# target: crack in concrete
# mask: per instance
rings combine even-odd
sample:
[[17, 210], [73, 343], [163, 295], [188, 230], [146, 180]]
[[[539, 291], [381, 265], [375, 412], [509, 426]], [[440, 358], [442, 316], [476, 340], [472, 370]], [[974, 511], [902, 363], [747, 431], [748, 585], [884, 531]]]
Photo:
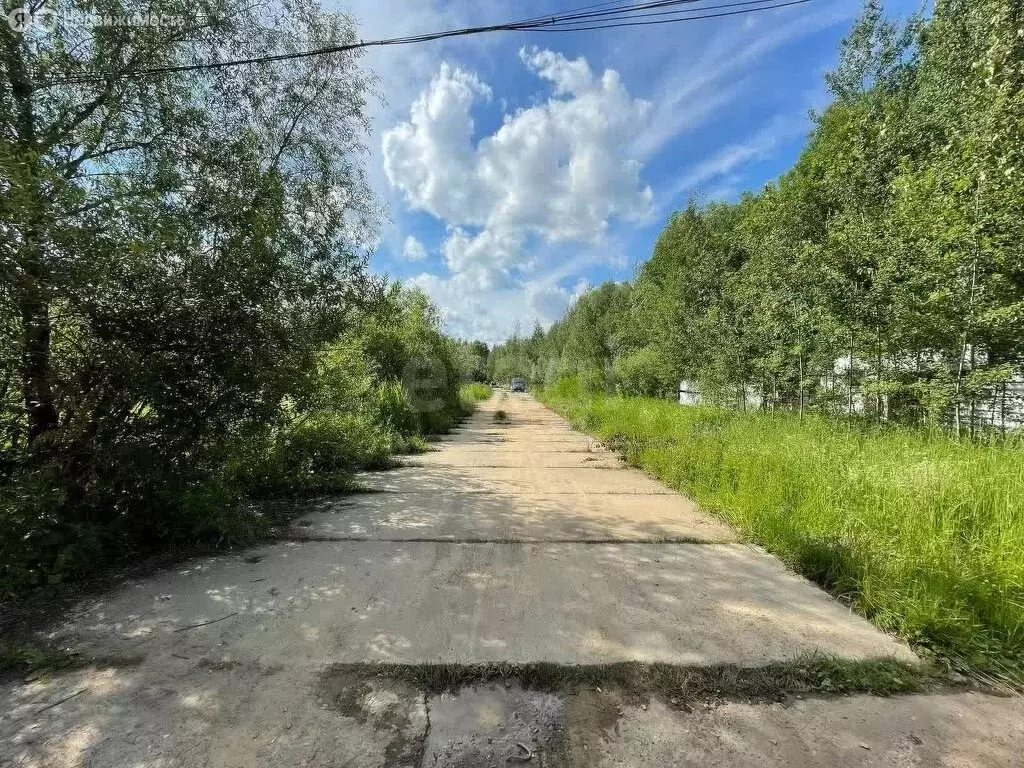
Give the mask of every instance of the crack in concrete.
[[[423, 699], [425, 718], [425, 724], [423, 733], [421, 739], [421, 746], [419, 758], [417, 762], [422, 767], [424, 761], [426, 756], [426, 751], [431, 729], [430, 704], [429, 694], [426, 690], [423, 694]], [[437, 760], [435, 755], [434, 763], [436, 764]]]
[[454, 693], [466, 688], [488, 684], [516, 684], [528, 691], [568, 692], [593, 687], [614, 688], [639, 701], [654, 695], [681, 701], [706, 701], [739, 700], [749, 702], [771, 702], [804, 695], [827, 697], [867, 694], [886, 696], [927, 691], [938, 692], [971, 690], [990, 691], [967, 681], [955, 684], [946, 672], [935, 666], [908, 663], [890, 658], [852, 660], [810, 654], [753, 668], [732, 664], [700, 665], [636, 662], [632, 661], [603, 664], [566, 664], [551, 662], [520, 663], [508, 662], [480, 663], [411, 663], [361, 662], [333, 664], [325, 669], [321, 678], [328, 682], [331, 678], [399, 681], [423, 692], [425, 696]]

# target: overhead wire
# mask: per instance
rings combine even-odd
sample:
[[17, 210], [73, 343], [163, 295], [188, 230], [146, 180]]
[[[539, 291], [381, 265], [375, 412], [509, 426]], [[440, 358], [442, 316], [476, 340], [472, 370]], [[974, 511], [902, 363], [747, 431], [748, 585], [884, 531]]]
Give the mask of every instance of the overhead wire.
[[624, 3], [619, 0], [606, 0], [551, 14], [531, 17], [517, 21], [382, 39], [356, 42], [307, 50], [268, 54], [253, 57], [134, 69], [102, 73], [83, 72], [63, 79], [48, 81], [48, 85], [84, 84], [130, 78], [219, 69], [316, 57], [368, 48], [415, 44], [443, 39], [504, 31], [564, 33], [638, 26], [648, 26], [733, 16], [806, 4], [813, 0], [742, 0], [724, 3], [713, 0], [651, 0], [647, 2]]

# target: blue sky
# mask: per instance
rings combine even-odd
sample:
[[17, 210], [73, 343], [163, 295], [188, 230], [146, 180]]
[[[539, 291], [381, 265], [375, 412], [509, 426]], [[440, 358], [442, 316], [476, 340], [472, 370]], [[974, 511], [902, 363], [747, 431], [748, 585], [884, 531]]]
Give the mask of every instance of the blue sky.
[[[368, 52], [363, 63], [377, 74], [380, 100], [374, 103], [367, 161], [370, 181], [387, 212], [371, 268], [427, 290], [442, 309], [450, 333], [495, 343], [519, 328], [528, 333], [537, 320], [546, 327], [588, 286], [633, 277], [670, 213], [690, 198], [732, 200], [778, 176], [795, 160], [810, 127], [808, 111], [828, 104], [822, 74], [835, 64], [839, 43], [860, 7], [860, 0], [815, 0], [799, 6], [753, 14], [679, 24], [561, 34], [502, 33]], [[580, 6], [581, 0], [473, 3], [424, 0], [353, 0], [335, 5], [354, 16], [364, 39], [507, 21]], [[915, 0], [889, 1], [888, 12], [901, 16], [917, 8]]]

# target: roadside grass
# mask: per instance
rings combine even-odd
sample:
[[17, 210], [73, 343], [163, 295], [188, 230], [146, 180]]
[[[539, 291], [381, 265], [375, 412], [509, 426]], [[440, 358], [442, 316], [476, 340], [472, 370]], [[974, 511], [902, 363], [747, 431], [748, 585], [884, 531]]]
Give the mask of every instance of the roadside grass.
[[571, 381], [539, 392], [540, 399], [584, 431], [591, 432], [625, 454], [627, 461], [648, 471], [739, 528], [747, 536], [866, 615], [879, 627], [904, 638], [923, 654], [957, 672], [1019, 688], [1024, 680], [1024, 450], [1013, 444], [956, 442], [945, 434], [859, 424], [821, 417], [760, 413], [745, 414], [708, 407], [685, 408], [668, 401], [587, 394]]
[[479, 402], [489, 399], [493, 391], [490, 386], [482, 383], [475, 382], [462, 385], [459, 392], [459, 398], [463, 415], [471, 415], [476, 409]]
[[524, 688], [549, 692], [569, 692], [586, 687], [616, 688], [629, 696], [643, 699], [654, 694], [680, 701], [724, 700], [777, 701], [799, 695], [847, 695], [858, 694], [891, 695], [921, 692], [948, 685], [948, 679], [935, 668], [924, 665], [911, 665], [891, 659], [852, 661], [811, 654], [788, 661], [757, 667], [745, 667], [733, 665], [697, 666], [636, 662], [589, 665], [572, 665], [543, 662], [534, 663], [430, 664], [336, 664], [325, 669], [322, 679], [359, 677], [392, 679], [408, 683], [428, 694], [454, 693], [465, 687], [488, 684], [518, 684]]

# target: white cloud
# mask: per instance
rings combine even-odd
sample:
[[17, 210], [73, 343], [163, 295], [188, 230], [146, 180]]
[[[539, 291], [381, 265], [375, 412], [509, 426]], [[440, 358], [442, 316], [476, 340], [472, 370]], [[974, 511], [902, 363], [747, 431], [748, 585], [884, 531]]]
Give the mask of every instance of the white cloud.
[[[424, 289], [440, 305], [448, 329], [460, 337], [479, 339], [488, 343], [496, 343], [505, 339], [517, 328], [528, 334], [538, 321], [545, 329], [561, 317], [566, 309], [592, 286], [578, 274], [597, 263], [608, 264], [609, 255], [616, 260], [623, 245], [612, 238], [600, 244], [566, 253], [563, 245], [542, 247], [537, 262], [545, 267], [518, 279], [507, 277], [485, 288], [480, 287], [479, 276], [468, 270], [446, 276], [424, 273], [412, 278], [410, 282]], [[562, 284], [572, 284], [572, 290], [563, 289]]]
[[[736, 177], [735, 171], [748, 163], [763, 159], [774, 154], [783, 142], [806, 133], [810, 127], [806, 119], [797, 119], [776, 117], [745, 141], [726, 146], [705, 160], [692, 167], [660, 198], [665, 206], [673, 204], [681, 194], [696, 192], [709, 182], [715, 181], [715, 189], [731, 190]], [[718, 197], [720, 193], [707, 190], [708, 198]]]
[[538, 282], [526, 286], [525, 294], [528, 305], [537, 319], [543, 318], [543, 322], [549, 322], [562, 316], [570, 302], [570, 294], [563, 288], [556, 284], [543, 282]]
[[[385, 252], [398, 256], [402, 253], [405, 235], [414, 229], [404, 215], [401, 195], [392, 188], [384, 171], [381, 141], [382, 134], [397, 123], [408, 118], [410, 106], [445, 59], [468, 57], [487, 60], [498, 50], [508, 45], [507, 39], [500, 35], [480, 35], [440, 40], [423, 45], [367, 48], [362, 52], [361, 63], [376, 76], [375, 96], [368, 100], [367, 109], [372, 131], [366, 141], [370, 152], [366, 169], [369, 183], [387, 212], [379, 233]], [[383, 3], [378, 0], [326, 0], [325, 9], [351, 15], [356, 19], [359, 37], [365, 40], [417, 34], [429, 31], [460, 28], [480, 24], [481, 6], [469, 0], [393, 0]], [[491, 0], [486, 9], [497, 18], [511, 18], [522, 9], [508, 0]]]
[[491, 89], [476, 76], [446, 63], [412, 106], [409, 120], [392, 128], [383, 137], [384, 168], [391, 184], [402, 191], [409, 206], [429, 212], [453, 226], [471, 226], [539, 234], [549, 240], [599, 240], [613, 217], [640, 221], [651, 213], [652, 192], [640, 182], [638, 162], [630, 155], [630, 145], [649, 114], [649, 103], [630, 97], [616, 72], [609, 70], [597, 78], [583, 58], [570, 61], [556, 52], [523, 49], [520, 56], [529, 69], [552, 84], [554, 96], [545, 103], [507, 115], [498, 130], [473, 144], [473, 105], [490, 98]]
[[521, 238], [508, 230], [493, 230], [485, 229], [475, 236], [471, 235], [459, 226], [451, 229], [442, 249], [449, 272], [467, 277], [477, 289], [483, 290], [511, 285], [514, 279], [513, 271], [527, 272], [532, 264], [523, 255]]
[[401, 190], [412, 207], [424, 210], [455, 223], [476, 222], [486, 213], [487, 205], [479, 186], [474, 159], [472, 106], [477, 100], [490, 98], [491, 90], [477, 77], [444, 62], [431, 84], [413, 103], [409, 121], [401, 123], [385, 133], [382, 142], [384, 168], [391, 185]]
[[424, 245], [415, 237], [410, 235], [406, 237], [403, 248], [403, 257], [407, 260], [413, 262], [425, 260], [428, 255]]
[[[530, 48], [519, 51], [524, 66], [551, 86], [551, 96], [544, 102], [507, 114], [494, 133], [476, 138], [473, 108], [492, 99], [491, 88], [476, 75], [445, 63], [411, 106], [409, 117], [385, 133], [382, 140], [384, 168], [389, 181], [411, 208], [428, 212], [448, 225], [448, 235], [441, 250], [451, 278], [423, 275], [416, 279], [447, 307], [449, 324], [464, 333], [492, 334], [479, 318], [499, 311], [491, 300], [476, 308], [465, 292], [515, 292], [521, 309], [524, 296], [529, 314], [547, 324], [557, 317], [572, 297], [553, 279], [536, 276], [537, 258], [526, 255], [528, 243], [602, 243], [612, 220], [644, 221], [653, 213], [653, 192], [640, 179], [640, 166], [631, 147], [649, 117], [650, 103], [631, 97], [615, 70], [595, 74], [584, 57], [572, 60], [552, 51]], [[507, 331], [511, 326], [506, 317], [499, 324]]]
[[446, 278], [426, 272], [409, 279], [409, 284], [422, 288], [440, 305], [446, 327], [460, 337], [481, 340], [491, 344], [503, 341], [516, 329], [528, 334], [538, 322], [546, 329], [563, 314], [568, 305], [577, 298], [579, 286], [571, 293], [546, 277], [505, 285], [485, 291], [479, 290], [470, 276], [459, 274]]

